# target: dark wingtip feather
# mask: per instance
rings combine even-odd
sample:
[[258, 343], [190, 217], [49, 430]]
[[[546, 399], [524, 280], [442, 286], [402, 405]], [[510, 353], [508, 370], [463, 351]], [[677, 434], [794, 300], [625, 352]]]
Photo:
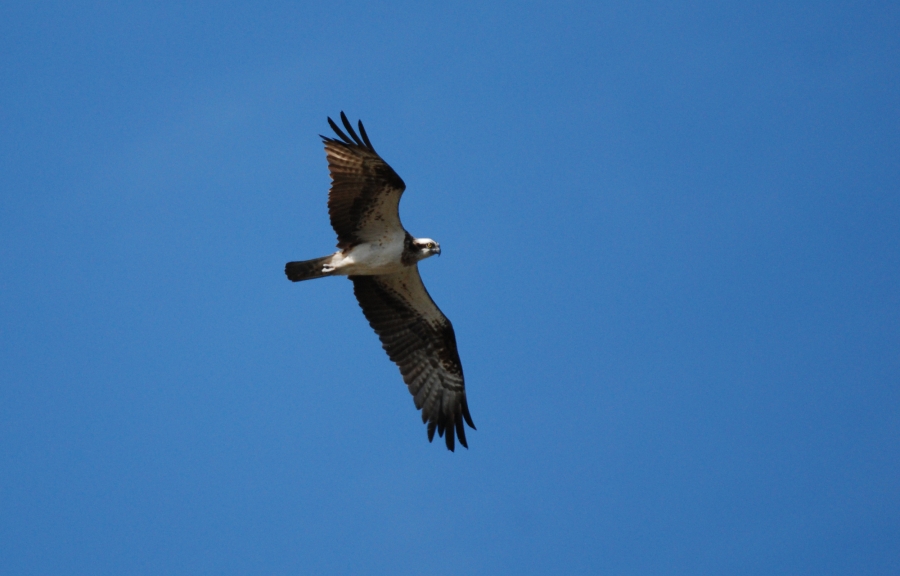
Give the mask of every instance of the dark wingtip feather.
[[464, 447], [468, 449], [467, 442], [465, 435], [463, 420], [458, 418], [457, 418], [455, 423], [456, 425], [456, 431], [460, 444]]
[[465, 398], [463, 398], [462, 405], [462, 413], [464, 418], [466, 422], [473, 430], [477, 429], [474, 424], [468, 409], [467, 402]]
[[429, 442], [432, 442], [434, 437], [436, 427], [436, 423], [434, 422], [429, 422], [428, 425], [427, 429], [428, 437]]
[[447, 448], [452, 452], [455, 452], [454, 431], [453, 426], [446, 427], [446, 433], [445, 440]]
[[368, 137], [362, 122], [363, 121], [359, 120], [358, 125], [360, 134], [365, 143], [371, 151], [375, 152], [374, 148], [371, 143]]
[[329, 116], [327, 119], [330, 126], [335, 133], [346, 143], [351, 144], [352, 140], [344, 133]]
[[355, 143], [360, 146], [364, 147], [364, 143], [362, 141], [356, 133], [352, 125], [343, 111], [341, 111], [341, 119], [344, 126], [352, 138]]

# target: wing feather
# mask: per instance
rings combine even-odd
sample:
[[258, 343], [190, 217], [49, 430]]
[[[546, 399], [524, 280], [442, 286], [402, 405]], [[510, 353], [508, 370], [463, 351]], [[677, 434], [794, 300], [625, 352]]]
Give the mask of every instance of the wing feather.
[[342, 110], [341, 115], [341, 119], [344, 126], [345, 127], [355, 143], [360, 146], [364, 147], [364, 144], [354, 130], [352, 125]]
[[452, 325], [432, 300], [421, 280], [417, 266], [413, 265], [395, 274], [372, 276], [349, 276], [354, 284], [354, 292], [367, 320], [378, 335], [390, 359], [397, 364], [418, 409], [422, 409], [422, 419], [427, 425], [429, 441], [433, 440], [435, 430], [444, 438], [448, 450], [454, 450], [456, 436], [462, 446], [467, 447], [464, 423], [475, 429], [467, 404], [463, 373]]
[[332, 183], [328, 202], [331, 224], [338, 236], [338, 247], [343, 250], [364, 242], [377, 240], [388, 234], [395, 234], [404, 231], [399, 216], [399, 202], [406, 185], [392, 168], [375, 152], [360, 121], [359, 126], [362, 139], [355, 131], [345, 114], [341, 111], [341, 119], [349, 136], [329, 117], [328, 122], [338, 138], [323, 137]]
[[365, 143], [366, 147], [368, 147], [371, 151], [375, 152], [374, 148], [371, 143], [366, 132], [361, 120], [358, 120], [358, 127], [362, 138]]

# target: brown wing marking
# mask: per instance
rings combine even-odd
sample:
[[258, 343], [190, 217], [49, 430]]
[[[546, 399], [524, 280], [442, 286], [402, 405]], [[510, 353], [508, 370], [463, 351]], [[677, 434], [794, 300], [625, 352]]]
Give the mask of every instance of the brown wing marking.
[[475, 429], [467, 404], [463, 373], [452, 325], [435, 304], [426, 290], [415, 265], [399, 273], [375, 276], [351, 276], [354, 286], [354, 292], [367, 320], [378, 335], [390, 359], [397, 364], [418, 409], [422, 409], [422, 421], [427, 424], [429, 441], [433, 440], [435, 429], [442, 437], [446, 431], [445, 442], [448, 449], [454, 451], [454, 435], [458, 436], [460, 444], [467, 447], [463, 421]]
[[332, 182], [328, 204], [331, 223], [338, 236], [338, 248], [346, 249], [362, 242], [377, 240], [387, 233], [403, 231], [399, 216], [399, 202], [406, 185], [392, 168], [375, 152], [361, 122], [358, 127], [362, 138], [355, 132], [345, 114], [341, 111], [341, 119], [349, 135], [342, 131], [330, 117], [328, 121], [338, 138], [323, 137]]

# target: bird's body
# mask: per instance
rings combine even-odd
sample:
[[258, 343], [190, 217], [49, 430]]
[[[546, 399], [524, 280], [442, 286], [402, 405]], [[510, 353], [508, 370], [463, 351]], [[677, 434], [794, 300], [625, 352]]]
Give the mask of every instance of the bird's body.
[[354, 284], [354, 292], [366, 318], [379, 336], [388, 355], [398, 366], [428, 429], [429, 441], [436, 431], [445, 438], [447, 448], [454, 451], [454, 435], [458, 436], [461, 444], [467, 446], [463, 422], [475, 429], [467, 405], [463, 376], [452, 325], [430, 298], [418, 273], [418, 262], [440, 252], [439, 243], [427, 238], [416, 239], [404, 229], [399, 218], [399, 200], [405, 188], [403, 181], [375, 152], [360, 121], [360, 138], [342, 111], [341, 118], [350, 138], [329, 118], [329, 124], [340, 139], [323, 137], [332, 178], [329, 207], [332, 225], [338, 235], [338, 251], [332, 255], [305, 261], [289, 262], [284, 269], [287, 277], [294, 282], [335, 275], [347, 275]]
[[389, 274], [401, 271], [405, 266], [402, 260], [404, 250], [405, 234], [396, 233], [387, 233], [377, 241], [369, 242], [357, 245], [345, 252], [339, 251], [334, 254], [330, 265], [334, 266], [336, 274], [349, 275], [370, 275]]

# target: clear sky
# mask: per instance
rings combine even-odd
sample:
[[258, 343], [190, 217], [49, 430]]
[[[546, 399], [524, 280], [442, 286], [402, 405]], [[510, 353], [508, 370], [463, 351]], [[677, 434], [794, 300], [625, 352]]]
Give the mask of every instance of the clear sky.
[[[900, 567], [900, 13], [897, 2], [586, 2], [338, 3], [3, 3], [0, 15], [0, 570], [5, 574], [898, 574]], [[336, 241], [325, 209], [329, 179], [320, 138], [341, 110], [364, 121], [375, 147], [408, 184], [400, 212], [410, 233], [439, 240], [444, 253], [419, 267], [431, 294], [455, 325], [474, 423], [468, 450], [431, 444], [396, 367], [390, 363], [342, 277], [292, 285], [283, 275], [284, 262], [330, 254]]]

